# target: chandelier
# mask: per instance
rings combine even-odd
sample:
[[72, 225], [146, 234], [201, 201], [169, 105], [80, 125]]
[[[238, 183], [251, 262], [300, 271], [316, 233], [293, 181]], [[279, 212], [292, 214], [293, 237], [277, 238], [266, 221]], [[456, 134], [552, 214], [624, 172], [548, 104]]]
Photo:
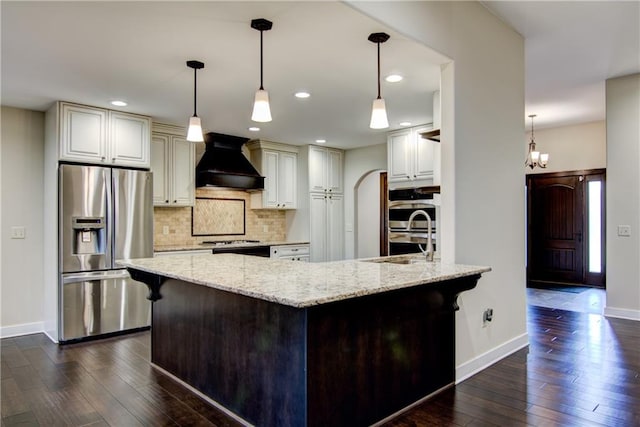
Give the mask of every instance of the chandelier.
[[536, 115], [535, 114], [527, 116], [531, 118], [531, 139], [529, 144], [528, 154], [524, 165], [534, 169], [535, 167], [546, 168], [549, 158], [549, 153], [542, 153], [542, 154], [538, 151], [536, 151], [536, 146], [534, 138], [534, 129], [533, 120]]

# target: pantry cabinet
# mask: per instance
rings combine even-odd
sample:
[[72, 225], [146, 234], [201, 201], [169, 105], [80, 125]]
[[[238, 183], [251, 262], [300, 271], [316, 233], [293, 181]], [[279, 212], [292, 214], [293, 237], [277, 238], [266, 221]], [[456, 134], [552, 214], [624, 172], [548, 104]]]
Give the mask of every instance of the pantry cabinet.
[[311, 262], [320, 262], [341, 260], [344, 259], [344, 196], [339, 194], [310, 193], [310, 258]]
[[438, 143], [433, 141], [422, 138], [420, 134], [432, 129], [432, 126], [423, 126], [398, 130], [388, 134], [388, 145], [387, 149], [388, 157], [388, 179], [389, 183], [409, 183], [417, 185], [432, 185], [434, 178], [434, 154]]
[[173, 207], [188, 206], [193, 206], [195, 201], [195, 144], [185, 140], [186, 131], [184, 128], [154, 124], [154, 131], [152, 135], [151, 156], [151, 170], [153, 174], [153, 194], [154, 206], [169, 206]]
[[64, 102], [58, 102], [55, 107], [57, 111], [59, 138], [59, 160], [87, 163], [144, 168], [150, 168], [150, 137], [151, 119], [145, 116]]
[[298, 147], [273, 142], [256, 140], [248, 143], [247, 147], [250, 151], [251, 162], [265, 179], [264, 182], [265, 186], [264, 191], [251, 193], [251, 209], [297, 209], [297, 165]]
[[309, 146], [309, 190], [312, 192], [320, 192], [343, 193], [343, 152], [340, 150], [314, 146]]

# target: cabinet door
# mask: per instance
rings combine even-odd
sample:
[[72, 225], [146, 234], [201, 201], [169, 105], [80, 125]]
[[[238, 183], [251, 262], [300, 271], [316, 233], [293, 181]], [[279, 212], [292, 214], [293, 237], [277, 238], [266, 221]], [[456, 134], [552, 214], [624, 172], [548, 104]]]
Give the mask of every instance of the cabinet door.
[[109, 138], [110, 156], [109, 161], [113, 164], [140, 167], [149, 167], [150, 137], [150, 119], [146, 117], [119, 112], [111, 111], [109, 116], [110, 120], [110, 133]]
[[342, 195], [336, 194], [328, 195], [327, 204], [327, 261], [344, 260], [344, 200]]
[[193, 206], [195, 199], [195, 144], [188, 141], [183, 137], [171, 136], [172, 145], [172, 154], [170, 171], [172, 172], [172, 199], [171, 201], [174, 206]]
[[280, 153], [273, 151], [264, 150], [262, 160], [262, 168], [261, 172], [265, 178], [264, 186], [265, 186], [262, 196], [262, 208], [280, 208], [279, 193], [279, 155]]
[[415, 137], [415, 147], [414, 170], [413, 179], [431, 179], [434, 175], [434, 153], [436, 142], [425, 139], [420, 136], [421, 133], [432, 129], [430, 128], [423, 128], [419, 129], [416, 129], [414, 133]]
[[320, 193], [311, 193], [310, 198], [310, 260], [313, 262], [322, 262], [327, 260], [326, 256], [327, 240], [327, 195]]
[[169, 205], [169, 179], [168, 175], [170, 154], [169, 149], [170, 142], [168, 136], [155, 134], [152, 138], [151, 147], [151, 170], [153, 174], [153, 201], [154, 205]]
[[297, 176], [297, 153], [279, 152], [278, 173], [278, 197], [281, 207], [289, 209], [296, 209]]
[[343, 193], [343, 156], [341, 151], [333, 150], [328, 150], [327, 158], [327, 187], [330, 193]]
[[92, 163], [102, 163], [106, 161], [107, 151], [107, 111], [102, 109], [61, 103], [60, 121], [60, 151], [59, 156], [61, 160], [65, 160], [78, 161]]
[[388, 182], [405, 181], [411, 179], [413, 171], [411, 166], [413, 147], [410, 129], [394, 132], [389, 134], [388, 139]]
[[309, 149], [309, 183], [311, 192], [323, 191], [327, 190], [326, 186], [327, 180], [327, 150], [322, 148], [311, 146]]

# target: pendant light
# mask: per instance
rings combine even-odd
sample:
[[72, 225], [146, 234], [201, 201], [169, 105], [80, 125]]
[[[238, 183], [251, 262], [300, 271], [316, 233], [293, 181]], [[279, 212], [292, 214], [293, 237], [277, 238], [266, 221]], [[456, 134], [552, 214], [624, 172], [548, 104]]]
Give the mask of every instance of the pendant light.
[[535, 114], [533, 115], [528, 115], [531, 119], [531, 139], [529, 143], [529, 148], [527, 157], [524, 165], [534, 169], [535, 167], [546, 168], [549, 158], [549, 153], [542, 153], [542, 154], [538, 151], [536, 151], [536, 145], [534, 139], [534, 131], [533, 120], [536, 116]]
[[375, 129], [384, 129], [389, 127], [384, 99], [381, 97], [380, 70], [380, 44], [385, 42], [391, 37], [385, 33], [373, 33], [369, 35], [368, 40], [377, 44], [377, 68], [378, 66], [377, 84], [378, 91], [377, 98], [373, 101], [371, 119], [370, 124], [370, 128]]
[[189, 125], [187, 135], [187, 141], [194, 142], [204, 142], [200, 118], [197, 115], [197, 111], [196, 107], [197, 103], [197, 83], [196, 74], [198, 69], [204, 68], [204, 63], [195, 60], [191, 60], [186, 62], [187, 66], [194, 70], [194, 112], [193, 116], [189, 119]]
[[272, 121], [270, 109], [268, 92], [263, 88], [263, 31], [271, 30], [272, 26], [272, 22], [262, 18], [258, 19], [253, 19], [251, 22], [251, 27], [256, 30], [260, 31], [260, 87], [255, 96], [253, 110], [251, 120], [258, 122], [268, 122]]

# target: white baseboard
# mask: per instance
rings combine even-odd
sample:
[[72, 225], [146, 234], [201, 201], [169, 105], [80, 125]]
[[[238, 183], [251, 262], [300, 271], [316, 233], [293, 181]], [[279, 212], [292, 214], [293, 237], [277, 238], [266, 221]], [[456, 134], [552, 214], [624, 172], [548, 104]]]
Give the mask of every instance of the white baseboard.
[[8, 338], [17, 336], [33, 334], [40, 333], [44, 331], [44, 322], [34, 322], [32, 323], [21, 324], [17, 325], [5, 326], [0, 327], [0, 338]]
[[640, 310], [636, 310], [620, 308], [610, 307], [604, 307], [604, 317], [611, 317], [624, 319], [631, 320], [640, 321]]
[[470, 377], [511, 354], [525, 347], [529, 344], [528, 338], [528, 334], [525, 333], [510, 340], [456, 367], [456, 384], [460, 383]]

